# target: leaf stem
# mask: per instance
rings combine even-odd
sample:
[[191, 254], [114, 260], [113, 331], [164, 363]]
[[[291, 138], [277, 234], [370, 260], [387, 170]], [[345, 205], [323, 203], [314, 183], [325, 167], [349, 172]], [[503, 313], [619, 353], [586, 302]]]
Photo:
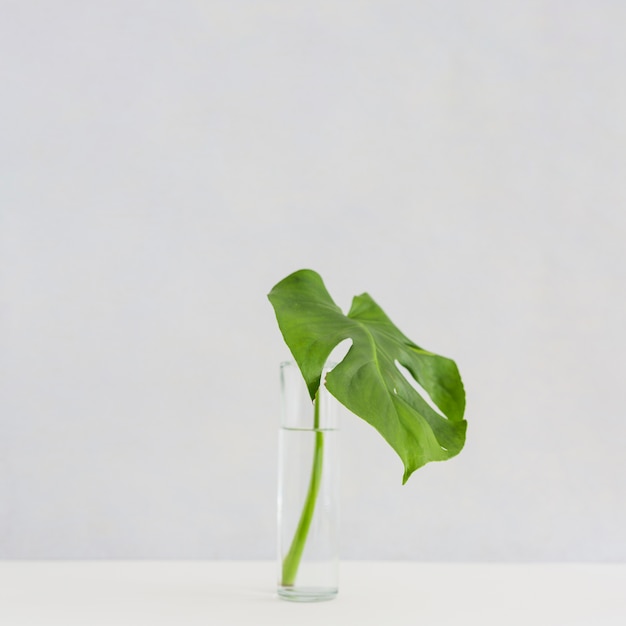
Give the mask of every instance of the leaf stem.
[[324, 441], [323, 431], [319, 430], [320, 414], [320, 391], [319, 388], [315, 396], [314, 411], [314, 422], [315, 440], [313, 461], [309, 485], [303, 508], [290, 548], [283, 561], [282, 568], [282, 586], [293, 586], [294, 584], [308, 535], [312, 520], [321, 483], [323, 461]]

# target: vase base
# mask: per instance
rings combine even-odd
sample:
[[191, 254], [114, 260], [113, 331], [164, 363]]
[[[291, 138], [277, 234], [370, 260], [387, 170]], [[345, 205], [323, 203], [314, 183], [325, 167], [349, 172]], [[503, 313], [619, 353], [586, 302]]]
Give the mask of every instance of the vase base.
[[335, 586], [327, 588], [321, 587], [281, 587], [278, 588], [278, 594], [281, 599], [296, 602], [316, 602], [332, 600], [337, 596], [338, 590]]

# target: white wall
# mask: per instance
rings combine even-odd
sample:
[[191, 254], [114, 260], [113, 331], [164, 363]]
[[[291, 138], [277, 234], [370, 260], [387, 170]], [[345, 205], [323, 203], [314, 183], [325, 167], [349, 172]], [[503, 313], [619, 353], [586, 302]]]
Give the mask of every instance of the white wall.
[[355, 418], [343, 420], [343, 557], [436, 560], [622, 560], [626, 558], [625, 441], [626, 262], [626, 4], [608, 1], [345, 1], [18, 2], [4, 0], [0, 28], [0, 558], [273, 558], [279, 360], [287, 356], [265, 295], [275, 282], [301, 266], [319, 270], [339, 304], [347, 308], [352, 295], [368, 290], [412, 340], [457, 360], [468, 391], [467, 449], [453, 461], [422, 469], [402, 488], [400, 462], [377, 434]]

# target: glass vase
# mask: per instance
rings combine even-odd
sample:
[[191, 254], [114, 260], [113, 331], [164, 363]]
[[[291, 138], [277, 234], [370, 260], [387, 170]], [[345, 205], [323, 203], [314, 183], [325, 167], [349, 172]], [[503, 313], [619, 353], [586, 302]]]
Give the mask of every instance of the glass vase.
[[281, 421], [279, 443], [278, 516], [278, 593], [281, 598], [294, 601], [320, 601], [334, 598], [338, 590], [338, 533], [339, 529], [338, 506], [339, 481], [338, 470], [338, 403], [327, 391], [323, 383], [324, 376], [331, 366], [325, 368], [315, 401], [311, 400], [300, 370], [294, 362], [281, 363]]

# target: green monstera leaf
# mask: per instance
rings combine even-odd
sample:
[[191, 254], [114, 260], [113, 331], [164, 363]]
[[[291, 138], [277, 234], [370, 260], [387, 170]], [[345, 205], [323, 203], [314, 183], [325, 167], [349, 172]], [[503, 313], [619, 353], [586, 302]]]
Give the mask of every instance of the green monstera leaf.
[[280, 281], [268, 295], [285, 341], [302, 373], [313, 400], [319, 387], [322, 369], [332, 351], [342, 340], [349, 339], [353, 342], [344, 359], [326, 375], [325, 383], [329, 392], [351, 411], [374, 427], [399, 455], [404, 465], [403, 484], [415, 470], [429, 462], [449, 459], [460, 452], [465, 442], [466, 422], [463, 418], [466, 394], [455, 362], [421, 348], [403, 334], [369, 295], [365, 293], [355, 297], [347, 315], [334, 303], [320, 276], [312, 270], [300, 270]]

